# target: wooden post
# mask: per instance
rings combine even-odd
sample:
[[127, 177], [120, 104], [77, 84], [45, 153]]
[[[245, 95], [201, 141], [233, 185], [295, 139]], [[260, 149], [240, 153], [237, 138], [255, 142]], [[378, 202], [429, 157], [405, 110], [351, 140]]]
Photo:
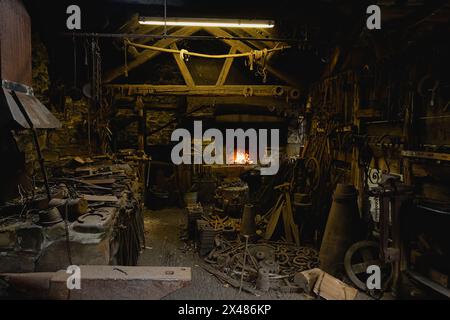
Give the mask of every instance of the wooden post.
[[[363, 203], [364, 201], [364, 195], [363, 191], [364, 187], [364, 173], [359, 166], [359, 149], [354, 146], [352, 153], [351, 174], [352, 182], [358, 191], [358, 205], [360, 212], [364, 207]], [[361, 121], [358, 117], [358, 113], [360, 106], [358, 85], [355, 81], [354, 86], [353, 113], [353, 125], [357, 128], [359, 135], [361, 132]]]
[[[146, 120], [144, 117], [144, 104], [142, 98], [142, 96], [138, 96], [136, 100], [136, 110], [138, 117], [138, 149], [141, 153], [141, 155], [145, 155], [145, 138]], [[145, 183], [145, 165], [143, 161], [141, 161], [139, 166], [140, 178], [141, 182], [143, 187]]]
[[[173, 55], [176, 62], [181, 73], [186, 84], [189, 88], [193, 88], [195, 85], [194, 81], [186, 64], [184, 60], [182, 59], [181, 58], [179, 54], [174, 53]], [[170, 44], [170, 48], [173, 49], [178, 50], [176, 43]]]
[[144, 137], [145, 135], [145, 128], [144, 109], [144, 105], [142, 100], [142, 96], [138, 96], [136, 99], [136, 111], [139, 119], [138, 122], [138, 148], [140, 151], [144, 151], [145, 147]]
[[[216, 84], [218, 86], [224, 85], [226, 81], [229, 71], [234, 60], [234, 58], [232, 58], [228, 57], [230, 58], [226, 58], [220, 73], [217, 81]], [[230, 48], [229, 54], [234, 54], [238, 50], [234, 46]]]

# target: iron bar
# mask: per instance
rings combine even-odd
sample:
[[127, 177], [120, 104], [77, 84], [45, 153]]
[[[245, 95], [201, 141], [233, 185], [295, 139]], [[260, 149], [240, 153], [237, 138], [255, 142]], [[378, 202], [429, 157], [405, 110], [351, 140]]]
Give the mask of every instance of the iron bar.
[[16, 94], [15, 91], [11, 91], [11, 95], [12, 95], [16, 103], [26, 120], [29, 126], [32, 133], [40, 167], [44, 181], [44, 184], [48, 200], [50, 201], [51, 199], [51, 195], [45, 166], [38, 138], [36, 129], [27, 112], [19, 99]]
[[63, 36], [89, 37], [104, 38], [127, 38], [131, 39], [142, 38], [165, 39], [166, 38], [177, 39], [200, 40], [227, 40], [250, 41], [275, 42], [281, 42], [296, 43], [303, 42], [304, 40], [284, 38], [265, 38], [243, 37], [214, 36], [197, 36], [193, 35], [189, 36], [175, 35], [153, 34], [145, 34], [123, 33], [84, 33], [86, 32], [75, 33], [62, 33]]

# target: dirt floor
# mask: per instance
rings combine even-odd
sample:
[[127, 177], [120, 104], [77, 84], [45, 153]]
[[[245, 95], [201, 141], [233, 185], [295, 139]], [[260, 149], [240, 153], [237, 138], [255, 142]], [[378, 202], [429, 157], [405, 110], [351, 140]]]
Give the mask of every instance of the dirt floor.
[[192, 281], [190, 286], [179, 290], [167, 296], [165, 299], [173, 300], [180, 299], [194, 300], [207, 299], [221, 300], [264, 299], [308, 299], [307, 295], [299, 294], [289, 294], [274, 292], [270, 292], [257, 296], [245, 292], [241, 292], [237, 289], [221, 283], [212, 275], [199, 266], [199, 262], [201, 261], [196, 252], [181, 239], [182, 233], [186, 223], [185, 218], [185, 213], [182, 209], [176, 208], [157, 211], [146, 210], [144, 217], [145, 222], [146, 242], [146, 250], [141, 254], [139, 265], [146, 266], [183, 266], [192, 268]]

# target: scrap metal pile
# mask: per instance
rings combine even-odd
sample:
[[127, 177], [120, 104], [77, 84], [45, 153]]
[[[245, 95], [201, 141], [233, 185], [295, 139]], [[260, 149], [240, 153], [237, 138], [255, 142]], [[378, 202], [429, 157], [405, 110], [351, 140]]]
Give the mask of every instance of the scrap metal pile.
[[262, 291], [277, 290], [284, 292], [299, 292], [300, 288], [294, 283], [294, 277], [296, 273], [306, 270], [313, 269], [319, 265], [318, 254], [316, 250], [312, 248], [298, 246], [284, 242], [262, 241], [254, 243], [246, 243], [239, 240], [229, 241], [220, 236], [215, 239], [216, 245], [214, 249], [208, 254], [204, 261], [220, 273], [213, 273], [220, 278], [246, 291], [253, 293], [255, 288]]
[[0, 209], [0, 253], [2, 257], [1, 272], [18, 272], [51, 271], [62, 269], [71, 264], [105, 264], [136, 265], [144, 240], [144, 230], [141, 204], [136, 196], [139, 188], [136, 169], [128, 163], [116, 158], [84, 159], [77, 157], [68, 159], [65, 163], [52, 163], [53, 167], [49, 168], [48, 195], [37, 181], [30, 189], [19, 187], [20, 197], [4, 204]]
[[264, 291], [273, 290], [291, 293], [300, 291], [300, 287], [294, 283], [294, 277], [299, 272], [315, 268], [319, 265], [318, 253], [315, 249], [282, 241], [270, 241], [261, 239], [256, 235], [250, 237], [242, 235], [241, 220], [219, 215], [213, 211], [209, 212], [207, 208], [203, 208], [200, 204], [187, 206], [188, 228], [189, 238], [196, 241], [200, 255], [204, 257], [205, 264], [201, 266], [223, 281], [235, 287], [257, 295], [257, 290]]
[[229, 240], [236, 239], [237, 236], [240, 230], [240, 220], [231, 218], [226, 216], [215, 214], [215, 209], [205, 208], [199, 203], [194, 205], [190, 205], [187, 207], [188, 229], [188, 238], [196, 241], [201, 256], [204, 256], [213, 250], [215, 244], [216, 236], [220, 235]]
[[[54, 177], [49, 181], [58, 181], [69, 188], [69, 198], [79, 198], [87, 200], [88, 204], [88, 211], [80, 217], [76, 218], [75, 225], [80, 223], [82, 224], [90, 221], [93, 223], [102, 224], [107, 218], [102, 215], [105, 207], [113, 207], [118, 209], [116, 214], [114, 214], [114, 237], [116, 244], [115, 261], [121, 265], [136, 265], [144, 239], [144, 230], [143, 219], [140, 201], [136, 197], [139, 187], [136, 174], [138, 171], [129, 164], [116, 158], [114, 162], [110, 160], [106, 160], [94, 162], [90, 161], [82, 166], [78, 166], [74, 168], [64, 168], [64, 177]], [[101, 221], [95, 221], [98, 217]]]

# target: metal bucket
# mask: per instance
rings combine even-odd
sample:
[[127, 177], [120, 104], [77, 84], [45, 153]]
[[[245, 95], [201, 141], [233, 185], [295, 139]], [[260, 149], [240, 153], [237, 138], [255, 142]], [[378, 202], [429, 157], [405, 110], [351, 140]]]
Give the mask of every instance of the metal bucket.
[[196, 205], [195, 204], [197, 203], [198, 199], [198, 193], [196, 192], [188, 192], [184, 194], [184, 202], [186, 206]]

